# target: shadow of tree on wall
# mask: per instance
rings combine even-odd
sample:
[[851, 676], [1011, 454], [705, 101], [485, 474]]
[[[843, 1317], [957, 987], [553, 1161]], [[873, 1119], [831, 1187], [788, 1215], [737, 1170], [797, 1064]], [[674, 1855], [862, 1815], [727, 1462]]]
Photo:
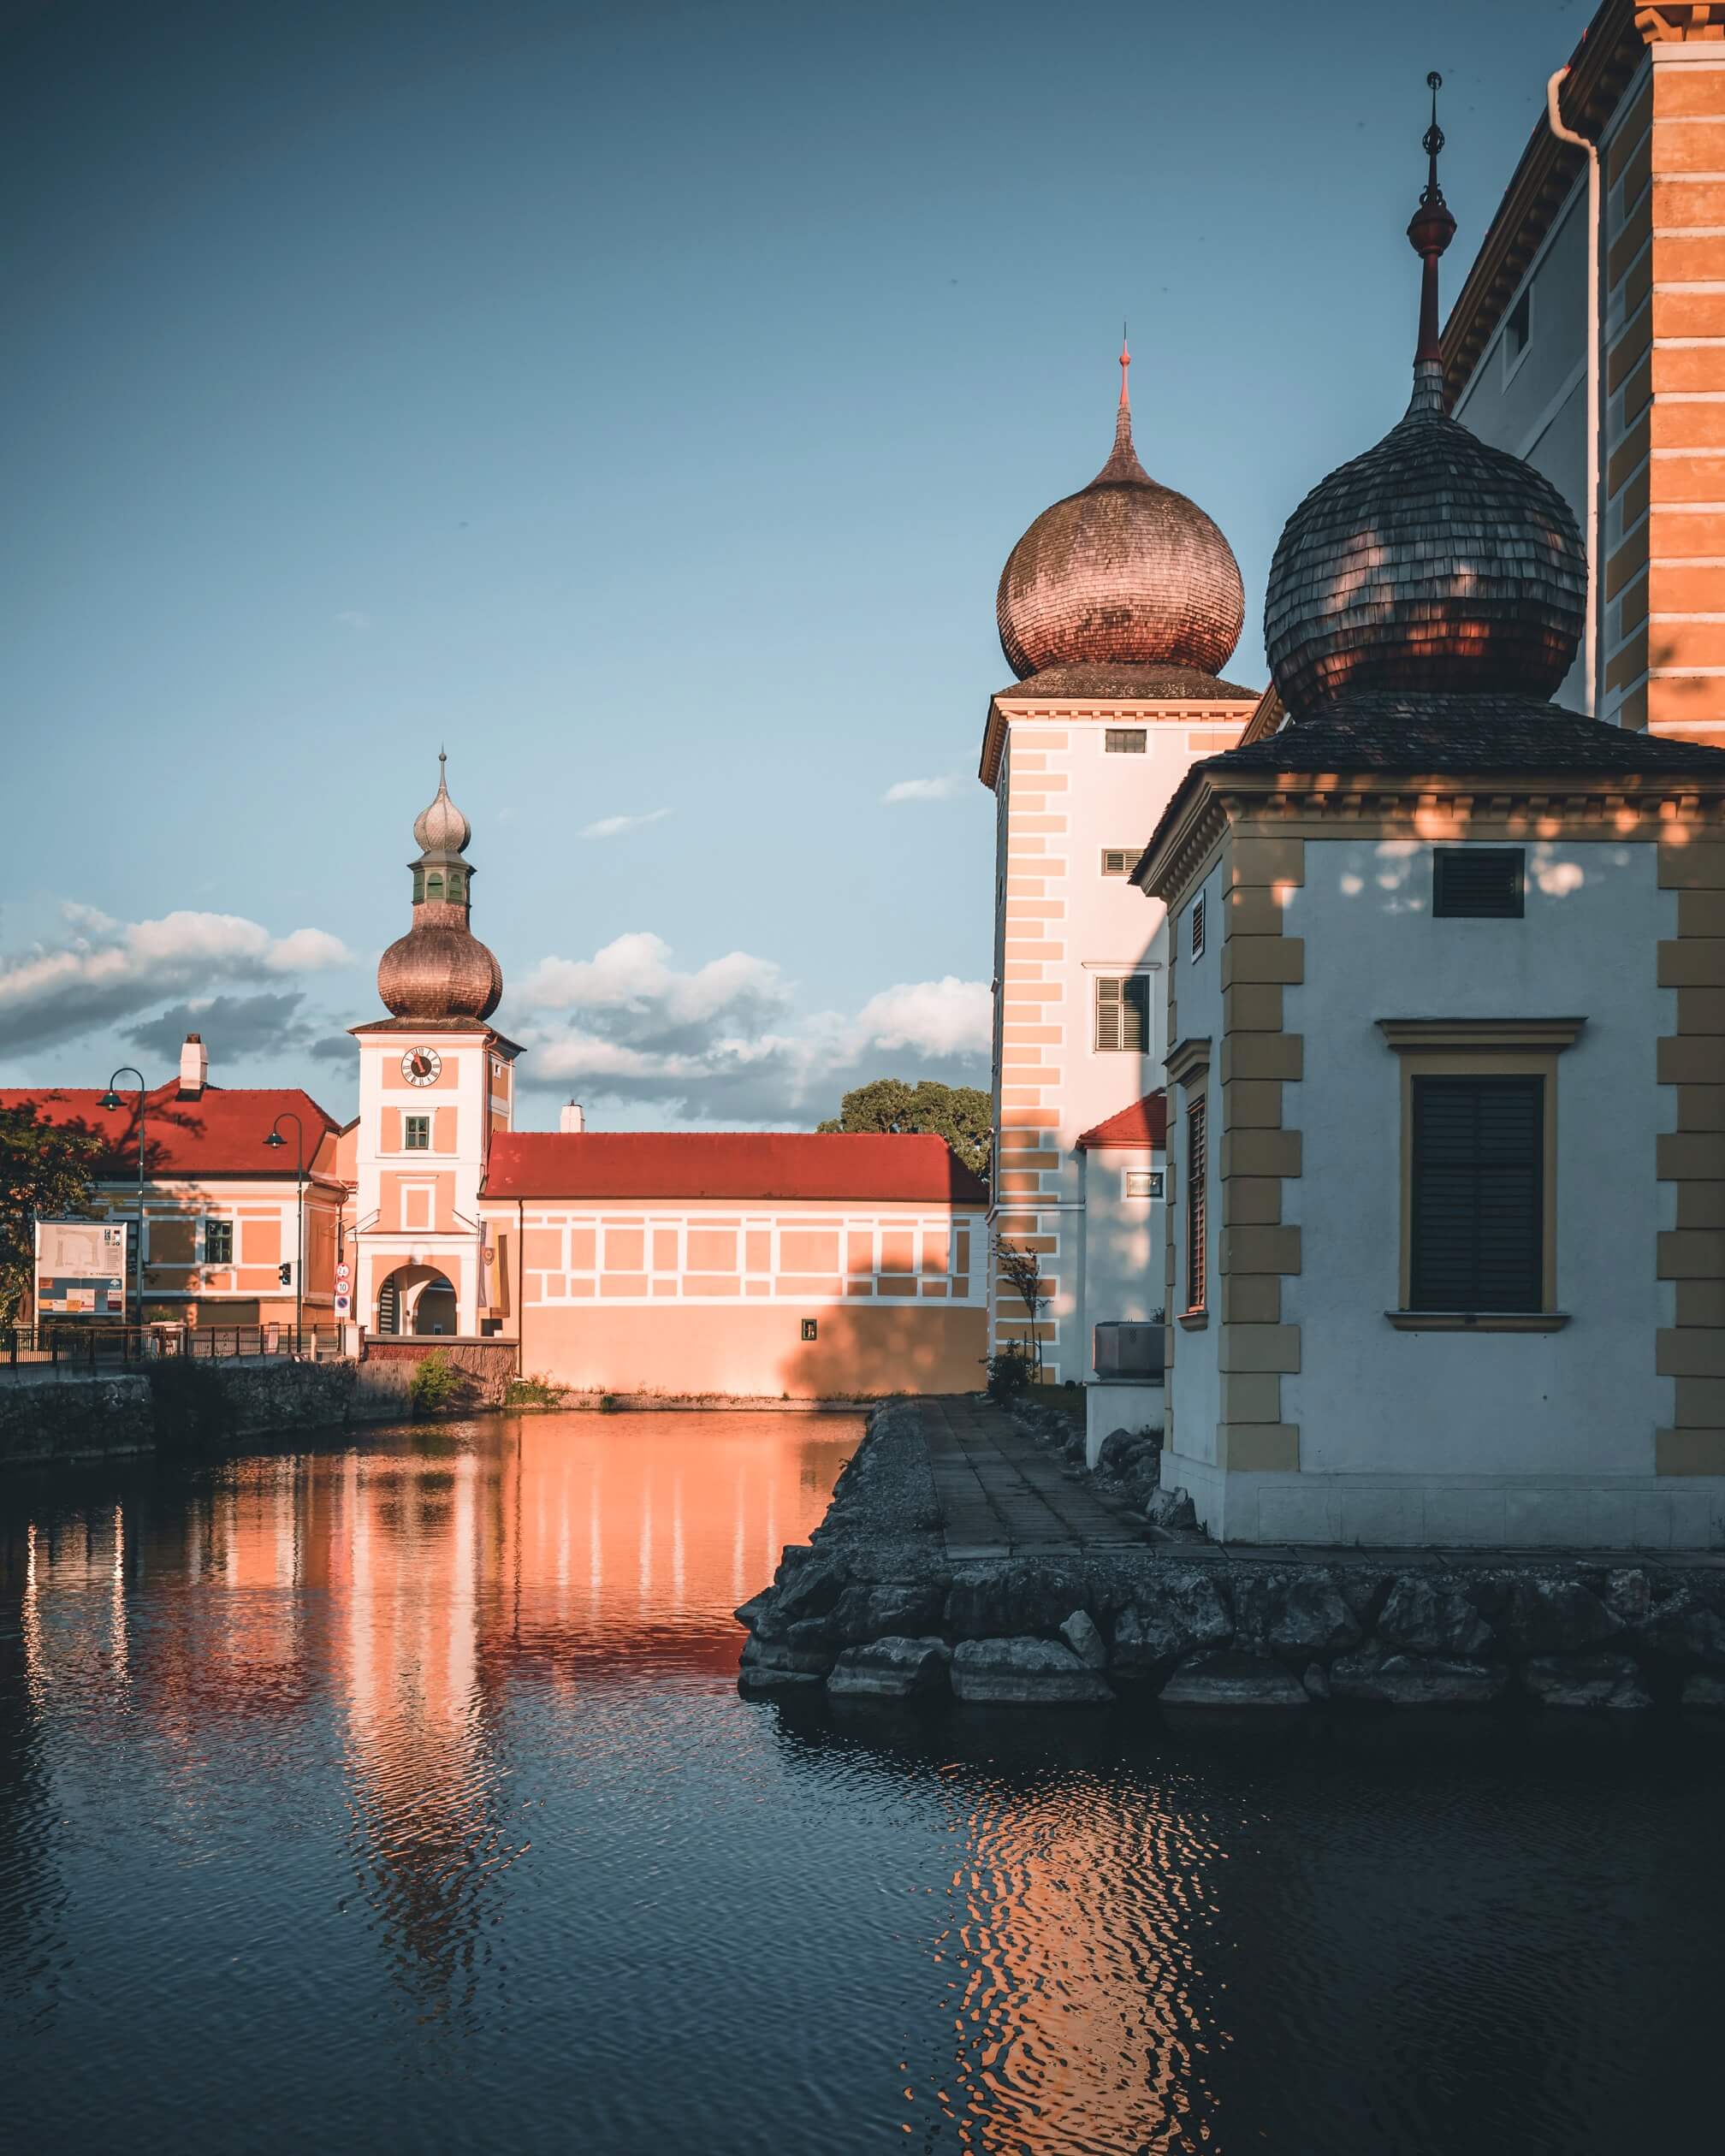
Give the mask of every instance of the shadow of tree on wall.
[[[796, 1342], [780, 1365], [780, 1391], [792, 1398], [847, 1398], [882, 1396], [898, 1393], [945, 1393], [981, 1389], [987, 1343], [985, 1310], [907, 1298], [902, 1305], [873, 1303], [864, 1311], [842, 1306], [817, 1313], [815, 1341]], [[930, 1324], [936, 1312], [945, 1324]]]

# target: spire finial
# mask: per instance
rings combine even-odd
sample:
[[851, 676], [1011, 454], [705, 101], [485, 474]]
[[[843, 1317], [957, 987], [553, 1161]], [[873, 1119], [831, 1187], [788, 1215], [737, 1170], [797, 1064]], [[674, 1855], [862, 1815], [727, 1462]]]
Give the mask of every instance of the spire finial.
[[1109, 458], [1093, 484], [1123, 483], [1148, 483], [1148, 476], [1138, 460], [1132, 439], [1131, 412], [1127, 370], [1131, 362], [1123, 323], [1123, 341], [1118, 364], [1121, 369], [1121, 386], [1117, 402], [1114, 444]]
[[1437, 93], [1442, 84], [1442, 76], [1434, 69], [1426, 79], [1432, 92], [1432, 119], [1421, 143], [1428, 157], [1428, 178], [1407, 234], [1423, 263], [1419, 335], [1415, 356], [1415, 404], [1421, 409], [1442, 410], [1442, 354], [1438, 307], [1438, 262], [1454, 236], [1457, 225], [1444, 200], [1438, 173], [1438, 159], [1446, 140], [1437, 117]]

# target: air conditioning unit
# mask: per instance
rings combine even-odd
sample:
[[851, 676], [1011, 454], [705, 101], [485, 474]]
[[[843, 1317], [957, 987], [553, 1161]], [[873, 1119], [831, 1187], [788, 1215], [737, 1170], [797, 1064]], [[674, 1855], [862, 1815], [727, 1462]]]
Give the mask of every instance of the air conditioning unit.
[[1145, 1382], [1165, 1377], [1165, 1329], [1160, 1322], [1112, 1321], [1100, 1323], [1094, 1327], [1094, 1366], [1099, 1378]]

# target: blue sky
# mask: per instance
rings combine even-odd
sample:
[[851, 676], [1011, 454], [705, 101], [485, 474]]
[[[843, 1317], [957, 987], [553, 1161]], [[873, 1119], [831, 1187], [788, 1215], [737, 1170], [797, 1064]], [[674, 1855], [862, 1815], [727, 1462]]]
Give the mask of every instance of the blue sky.
[[499, 1021], [530, 1044], [531, 1121], [572, 1089], [612, 1128], [693, 1120], [813, 1122], [859, 1076], [984, 1076], [993, 824], [975, 766], [988, 693], [1009, 678], [992, 620], [999, 566], [1032, 517], [1091, 477], [1108, 452], [1120, 321], [1130, 319], [1140, 456], [1216, 517], [1242, 560], [1248, 623], [1230, 678], [1260, 684], [1262, 581], [1280, 524], [1318, 477], [1381, 435], [1405, 404], [1418, 276], [1402, 233], [1421, 183], [1426, 70], [1443, 70], [1452, 297], [1587, 9], [1580, 0], [1448, 0], [1443, 9], [1189, 4], [630, 4], [48, 0], [0, 7], [5, 518], [0, 658], [11, 806], [0, 908], [0, 1081], [99, 1083], [119, 1059], [163, 1075], [193, 1004], [220, 1081], [302, 1080], [341, 1113], [353, 1100], [345, 1026], [376, 1016], [375, 957], [406, 924], [411, 822], [435, 788], [438, 744], [475, 831], [476, 921], [511, 984]]

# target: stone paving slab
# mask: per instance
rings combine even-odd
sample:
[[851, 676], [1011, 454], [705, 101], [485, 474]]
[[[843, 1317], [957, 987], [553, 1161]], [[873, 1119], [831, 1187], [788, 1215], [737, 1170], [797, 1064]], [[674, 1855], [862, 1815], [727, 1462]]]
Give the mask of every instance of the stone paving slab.
[[1101, 1502], [1092, 1491], [1069, 1480], [1020, 1425], [999, 1408], [964, 1397], [924, 1396], [916, 1403], [928, 1449], [948, 1559], [955, 1562], [1094, 1551], [1142, 1550], [1147, 1539], [1144, 1529]]

